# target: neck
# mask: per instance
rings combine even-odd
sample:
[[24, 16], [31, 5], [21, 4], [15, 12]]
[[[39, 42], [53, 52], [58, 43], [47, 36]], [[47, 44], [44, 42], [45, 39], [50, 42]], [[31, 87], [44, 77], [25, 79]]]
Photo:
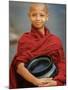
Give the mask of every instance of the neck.
[[43, 35], [45, 34], [45, 32], [44, 27], [38, 28], [37, 28], [33, 26], [32, 27], [34, 28]]
[[44, 27], [40, 28], [38, 30], [43, 36], [45, 33]]

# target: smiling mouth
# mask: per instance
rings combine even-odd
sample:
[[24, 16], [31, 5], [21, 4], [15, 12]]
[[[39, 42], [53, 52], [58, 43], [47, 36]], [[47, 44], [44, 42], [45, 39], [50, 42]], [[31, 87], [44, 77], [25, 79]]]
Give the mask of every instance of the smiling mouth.
[[34, 22], [37, 24], [41, 24], [41, 22]]

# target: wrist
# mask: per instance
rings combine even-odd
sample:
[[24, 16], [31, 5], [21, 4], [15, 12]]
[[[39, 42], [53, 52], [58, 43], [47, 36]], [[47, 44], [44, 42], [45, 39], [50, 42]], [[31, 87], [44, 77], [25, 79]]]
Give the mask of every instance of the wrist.
[[33, 84], [37, 86], [38, 86], [38, 78], [36, 78], [32, 81], [32, 85]]

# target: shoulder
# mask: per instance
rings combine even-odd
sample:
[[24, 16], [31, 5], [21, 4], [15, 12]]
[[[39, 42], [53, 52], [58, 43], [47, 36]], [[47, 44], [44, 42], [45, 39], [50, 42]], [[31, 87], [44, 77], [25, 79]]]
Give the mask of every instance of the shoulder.
[[52, 36], [53, 42], [54, 42], [58, 45], [62, 45], [62, 41], [59, 37], [59, 36], [52, 34]]
[[54, 38], [54, 40], [60, 41], [60, 40], [59, 36], [52, 34], [52, 38]]

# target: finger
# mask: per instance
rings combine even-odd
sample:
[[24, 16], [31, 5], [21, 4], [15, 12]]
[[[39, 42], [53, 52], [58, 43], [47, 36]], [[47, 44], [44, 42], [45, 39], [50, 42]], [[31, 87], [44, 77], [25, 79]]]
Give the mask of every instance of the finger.
[[53, 80], [51, 79], [45, 79], [45, 82], [51, 82]]
[[43, 87], [46, 83], [43, 83], [38, 85], [39, 87]]
[[46, 80], [43, 84], [51, 83], [51, 80]]
[[48, 78], [52, 80], [54, 78], [50, 77], [52, 78]]
[[40, 87], [46, 87], [51, 86], [51, 83], [46, 83], [48, 84], [42, 84], [38, 86]]
[[54, 78], [44, 78], [44, 80], [52, 80]]
[[45, 87], [52, 86], [51, 83], [47, 83], [47, 84], [42, 85]]
[[38, 86], [40, 87], [45, 87], [45, 84], [41, 84], [41, 85]]

